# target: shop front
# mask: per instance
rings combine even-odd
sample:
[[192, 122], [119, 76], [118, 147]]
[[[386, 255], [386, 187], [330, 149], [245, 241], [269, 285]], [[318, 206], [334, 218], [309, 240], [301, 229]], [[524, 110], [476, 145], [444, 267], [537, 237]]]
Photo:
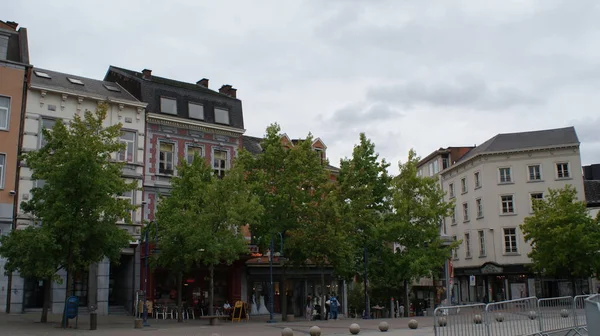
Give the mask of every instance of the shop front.
[[[297, 268], [285, 267], [275, 256], [273, 268], [273, 291], [274, 295], [273, 314], [282, 314], [284, 301], [285, 302], [287, 315], [292, 315], [299, 318], [306, 318], [306, 307], [309, 301], [314, 306], [320, 307], [329, 297], [335, 296], [341, 304], [340, 313], [345, 311], [346, 294], [344, 288], [344, 282], [333, 276], [331, 268], [319, 268], [313, 267]], [[270, 292], [269, 294], [271, 276], [268, 257], [260, 257], [246, 261], [247, 294], [250, 310], [250, 315], [269, 315], [271, 310]], [[324, 285], [322, 279], [324, 277]]]

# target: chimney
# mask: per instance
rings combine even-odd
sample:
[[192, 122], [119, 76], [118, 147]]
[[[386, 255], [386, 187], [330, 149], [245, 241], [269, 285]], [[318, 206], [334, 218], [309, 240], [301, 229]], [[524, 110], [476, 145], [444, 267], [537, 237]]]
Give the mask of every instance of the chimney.
[[208, 88], [209, 84], [209, 79], [206, 78], [202, 78], [202, 79], [196, 82], [196, 84], [203, 87]]
[[236, 95], [237, 89], [234, 88], [230, 85], [223, 85], [219, 90], [220, 93], [227, 95], [231, 97], [236, 98]]
[[152, 76], [152, 70], [148, 69], [144, 69], [143, 71], [142, 69], [143, 79], [147, 80], [151, 80]]
[[16, 22], [11, 21], [7, 21], [6, 24], [7, 25], [16, 31], [17, 26], [18, 28], [18, 23]]

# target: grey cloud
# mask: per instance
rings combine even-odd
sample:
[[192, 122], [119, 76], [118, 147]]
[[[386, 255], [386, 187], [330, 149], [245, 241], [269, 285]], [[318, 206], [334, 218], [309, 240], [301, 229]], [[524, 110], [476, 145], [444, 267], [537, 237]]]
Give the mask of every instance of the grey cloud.
[[332, 116], [328, 118], [327, 122], [331, 124], [338, 124], [342, 127], [363, 126], [367, 124], [382, 122], [388, 122], [404, 116], [399, 111], [384, 103], [367, 104], [363, 103], [357, 104], [346, 106], [334, 112]]
[[536, 105], [541, 104], [542, 100], [515, 87], [505, 86], [490, 87], [485, 81], [471, 77], [465, 77], [452, 81], [437, 81], [427, 82], [414, 80], [396, 85], [375, 87], [368, 90], [367, 96], [368, 100], [401, 104], [407, 107], [411, 107], [416, 104], [427, 104], [442, 107], [458, 107], [488, 110], [508, 109], [514, 106], [526, 105]]
[[571, 121], [571, 123], [575, 128], [579, 138], [580, 142], [591, 143], [596, 143], [600, 145], [600, 117], [594, 118], [588, 117], [580, 120]]

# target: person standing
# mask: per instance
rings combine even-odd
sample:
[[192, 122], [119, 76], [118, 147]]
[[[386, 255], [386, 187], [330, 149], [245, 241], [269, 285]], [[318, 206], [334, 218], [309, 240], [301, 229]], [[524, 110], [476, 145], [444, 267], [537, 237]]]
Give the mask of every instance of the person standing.
[[330, 303], [329, 307], [330, 311], [331, 319], [336, 320], [337, 320], [338, 315], [339, 303], [336, 297], [334, 296], [333, 295], [330, 299]]

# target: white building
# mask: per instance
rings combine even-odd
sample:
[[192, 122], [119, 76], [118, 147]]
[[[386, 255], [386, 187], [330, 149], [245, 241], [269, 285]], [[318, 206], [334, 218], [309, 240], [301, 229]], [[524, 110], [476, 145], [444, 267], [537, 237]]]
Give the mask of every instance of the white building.
[[[128, 145], [125, 151], [114, 155], [114, 159], [127, 162], [122, 176], [129, 181], [138, 180], [139, 190], [131, 192], [123, 196], [138, 206], [138, 210], [132, 212], [132, 225], [121, 223], [114, 223], [132, 235], [130, 247], [123, 250], [119, 266], [113, 266], [108, 259], [98, 265], [97, 274], [97, 285], [98, 314], [131, 310], [135, 292], [139, 287], [139, 243], [142, 224], [142, 185], [144, 161], [145, 105], [117, 84], [36, 68], [33, 72], [30, 88], [28, 92], [24, 129], [23, 152], [38, 150], [44, 143], [42, 128], [51, 128], [59, 118], [68, 123], [76, 114], [81, 115], [87, 110], [94, 112], [100, 102], [108, 102], [108, 113], [105, 123], [106, 127], [119, 123], [123, 124], [122, 141]], [[41, 280], [25, 279], [15, 276], [13, 280], [12, 307], [11, 311], [17, 312], [41, 308], [43, 301]], [[44, 182], [31, 180], [32, 172], [22, 162], [19, 191], [19, 203], [31, 199], [30, 189]], [[61, 313], [64, 305], [66, 281], [64, 271], [62, 284], [52, 283], [52, 313]], [[89, 273], [75, 276], [74, 294], [80, 297], [80, 306], [87, 307]], [[17, 219], [17, 227], [29, 226], [34, 219], [19, 208]], [[94, 274], [97, 270], [91, 270], [90, 274]]]
[[458, 302], [495, 301], [531, 296], [551, 296], [570, 295], [570, 283], [557, 279], [542, 279], [530, 271], [527, 265], [531, 263], [527, 255], [531, 250], [531, 245], [525, 242], [520, 227], [526, 217], [532, 214], [532, 199], [543, 198], [548, 189], [562, 188], [569, 183], [577, 189], [579, 200], [584, 200], [583, 180], [578, 139], [574, 127], [521, 133], [499, 134], [471, 150], [448, 168], [440, 172], [442, 187], [446, 192], [447, 200], [456, 202], [454, 214], [446, 220], [448, 235], [463, 242], [454, 253], [453, 259], [454, 273], [454, 296]]

